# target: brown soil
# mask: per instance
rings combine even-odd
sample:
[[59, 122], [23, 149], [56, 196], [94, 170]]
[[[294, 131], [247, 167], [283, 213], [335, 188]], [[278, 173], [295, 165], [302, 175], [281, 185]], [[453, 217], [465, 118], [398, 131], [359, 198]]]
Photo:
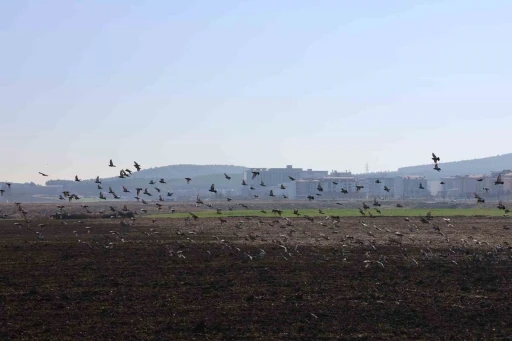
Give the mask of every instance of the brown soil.
[[18, 228], [11, 220], [0, 220], [0, 340], [223, 340], [232, 339], [255, 340], [443, 340], [512, 339], [511, 251], [510, 246], [512, 230], [504, 229], [508, 222], [507, 218], [481, 218], [455, 217], [448, 223], [437, 217], [428, 224], [396, 217], [362, 218], [342, 218], [339, 224], [327, 219], [315, 218], [313, 222], [300, 218], [286, 220], [273, 218], [230, 219], [223, 225], [216, 219], [204, 219], [188, 222], [182, 219], [149, 220], [144, 218], [135, 220], [132, 226], [122, 226], [119, 219], [68, 220], [66, 226], [55, 220], [35, 220]]

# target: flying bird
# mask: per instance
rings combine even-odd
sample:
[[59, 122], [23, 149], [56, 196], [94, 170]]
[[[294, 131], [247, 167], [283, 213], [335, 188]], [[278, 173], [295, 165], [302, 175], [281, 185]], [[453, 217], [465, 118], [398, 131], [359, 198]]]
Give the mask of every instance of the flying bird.
[[44, 173], [40, 172], [39, 173], [39, 174], [45, 177], [49, 176], [48, 175]]
[[110, 167], [116, 167], [113, 163], [112, 159], [110, 159], [109, 166]]
[[192, 179], [188, 177], [185, 178], [185, 179], [187, 182], [188, 185]]
[[232, 177], [228, 176], [225, 172], [224, 175], [227, 180], [231, 180], [231, 178]]
[[441, 159], [434, 154], [436, 153], [432, 153], [432, 159], [434, 162], [435, 163], [439, 162], [440, 160]]
[[295, 178], [291, 176], [288, 176], [291, 181], [295, 181]]
[[138, 172], [139, 171], [141, 170], [141, 166], [135, 161], [134, 162], [134, 166]]
[[252, 177], [253, 181], [256, 177], [256, 176], [260, 175], [260, 172], [258, 171], [252, 171]]
[[501, 185], [499, 184], [503, 185], [505, 183], [502, 181], [502, 177], [501, 174], [499, 174], [496, 181], [495, 180], [495, 185]]
[[215, 186], [216, 185], [212, 184], [209, 190], [209, 192], [216, 193], [217, 193], [217, 189], [216, 191]]

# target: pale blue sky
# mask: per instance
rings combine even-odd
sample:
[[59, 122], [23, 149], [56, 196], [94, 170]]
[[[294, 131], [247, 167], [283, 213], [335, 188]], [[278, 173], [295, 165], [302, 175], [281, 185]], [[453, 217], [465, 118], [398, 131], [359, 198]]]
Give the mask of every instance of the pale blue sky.
[[279, 167], [287, 164], [307, 168], [363, 171], [367, 161], [373, 171], [429, 162], [433, 150], [445, 161], [473, 158], [512, 152], [508, 143], [512, 126], [512, 1], [504, 0], [371, 0], [192, 1], [68, 0], [0, 1], [0, 152], [2, 156], [0, 180], [42, 182], [38, 171], [48, 172], [54, 178], [90, 177], [116, 175], [107, 167], [110, 157], [119, 165], [130, 167], [135, 159], [145, 167], [180, 163], [244, 165], [250, 167]]

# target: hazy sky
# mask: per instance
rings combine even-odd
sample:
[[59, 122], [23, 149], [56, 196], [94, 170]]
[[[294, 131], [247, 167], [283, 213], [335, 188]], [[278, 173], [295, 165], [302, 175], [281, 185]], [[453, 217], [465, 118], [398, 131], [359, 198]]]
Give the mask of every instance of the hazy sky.
[[428, 162], [434, 150], [444, 162], [512, 152], [509, 144], [512, 125], [512, 0], [359, 0], [238, 0], [169, 1], [101, 0], [0, 0], [0, 151], [1, 155], [0, 180], [42, 182], [38, 171], [48, 172], [52, 178], [90, 178], [117, 175], [107, 166], [110, 157], [119, 165], [130, 167], [135, 159], [144, 167], [184, 163], [207, 164], [233, 164], [251, 167], [280, 167], [287, 164], [307, 168], [363, 171], [367, 161], [372, 172]]

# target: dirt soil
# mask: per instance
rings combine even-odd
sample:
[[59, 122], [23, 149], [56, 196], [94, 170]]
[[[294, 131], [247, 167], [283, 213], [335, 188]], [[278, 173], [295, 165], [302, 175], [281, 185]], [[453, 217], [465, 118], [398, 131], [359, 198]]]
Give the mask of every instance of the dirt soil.
[[290, 219], [268, 218], [228, 218], [225, 224], [216, 219], [160, 219], [153, 224], [151, 218], [125, 219], [130, 225], [123, 226], [120, 219], [67, 220], [65, 225], [59, 220], [36, 219], [17, 227], [12, 220], [0, 220], [0, 340], [370, 340], [512, 340], [512, 256], [509, 218], [453, 217], [447, 222], [439, 216], [425, 224], [417, 218], [379, 217], [375, 219], [355, 217], [343, 218], [338, 222], [322, 217], [310, 221], [302, 217]]

